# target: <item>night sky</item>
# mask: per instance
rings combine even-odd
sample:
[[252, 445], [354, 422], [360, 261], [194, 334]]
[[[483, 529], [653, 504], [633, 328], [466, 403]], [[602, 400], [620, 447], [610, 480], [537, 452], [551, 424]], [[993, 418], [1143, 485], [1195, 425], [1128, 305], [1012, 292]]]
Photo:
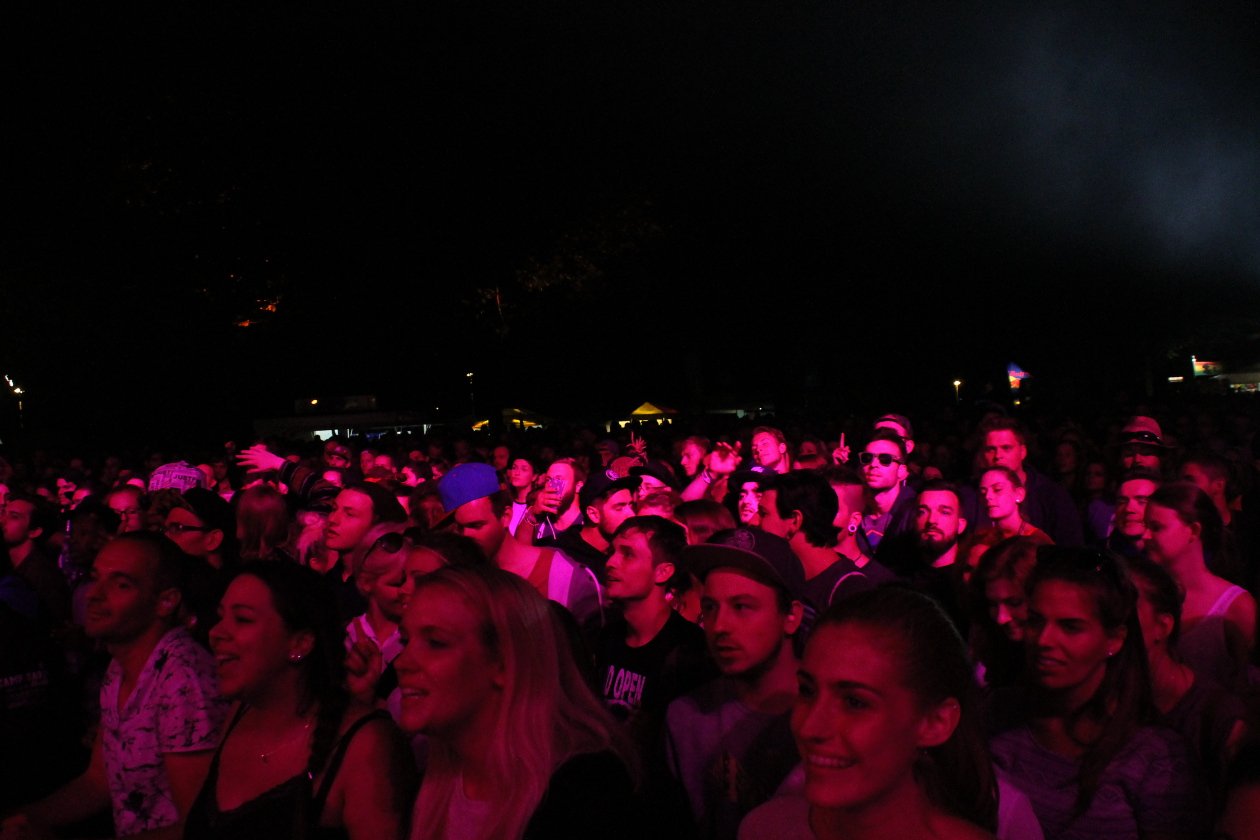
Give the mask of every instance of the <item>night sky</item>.
[[[1046, 398], [1137, 388], [1145, 364], [1159, 377], [1190, 353], [1246, 356], [1260, 330], [1260, 16], [1256, 3], [1145, 5], [1118, 12], [1097, 5], [753, 3], [625, 4], [547, 1], [527, 4], [456, 3], [440, 9], [110, 10], [53, 7], [7, 21], [9, 67], [0, 364], [27, 392], [27, 436], [57, 440], [239, 433], [251, 418], [289, 413], [296, 397], [375, 393], [384, 405], [455, 414], [467, 408], [466, 370], [477, 372], [478, 409], [515, 404], [550, 413], [623, 412], [645, 400], [691, 409], [763, 400], [806, 412], [950, 397], [958, 375], [977, 393], [1013, 360], [1034, 373]], [[11, 406], [0, 436], [13, 439]]]

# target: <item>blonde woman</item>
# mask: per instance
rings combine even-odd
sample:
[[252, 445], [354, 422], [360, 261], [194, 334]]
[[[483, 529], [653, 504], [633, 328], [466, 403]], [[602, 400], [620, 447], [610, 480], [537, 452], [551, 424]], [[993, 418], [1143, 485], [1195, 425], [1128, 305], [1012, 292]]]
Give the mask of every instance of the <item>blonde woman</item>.
[[403, 620], [404, 650], [396, 663], [402, 695], [401, 724], [406, 731], [430, 736], [428, 766], [413, 814], [412, 839], [477, 838], [500, 840], [597, 835], [603, 838], [638, 837], [632, 791], [632, 759], [619, 728], [582, 679], [551, 605], [521, 578], [494, 568], [446, 567], [420, 579]]

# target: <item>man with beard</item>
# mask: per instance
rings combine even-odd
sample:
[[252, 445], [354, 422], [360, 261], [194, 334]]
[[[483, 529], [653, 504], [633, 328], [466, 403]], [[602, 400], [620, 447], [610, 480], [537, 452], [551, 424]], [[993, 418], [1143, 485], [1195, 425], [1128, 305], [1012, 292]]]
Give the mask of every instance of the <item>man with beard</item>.
[[622, 477], [610, 469], [593, 472], [582, 485], [578, 496], [583, 515], [581, 523], [563, 531], [555, 544], [564, 554], [592, 570], [602, 585], [605, 578], [605, 567], [612, 549], [612, 540], [622, 523], [634, 515], [634, 493], [638, 480], [633, 477]]
[[919, 495], [915, 522], [922, 567], [939, 569], [953, 566], [958, 559], [958, 549], [959, 537], [966, 531], [967, 521], [961, 516], [961, 501], [957, 488], [941, 479], [925, 484]]
[[754, 465], [745, 470], [741, 470], [731, 474], [728, 483], [730, 489], [726, 504], [728, 508], [733, 508], [740, 524], [746, 526], [760, 526], [760, 502], [763, 491], [774, 479], [777, 474], [768, 468], [758, 465]]
[[571, 528], [581, 528], [583, 511], [579, 501], [579, 493], [586, 479], [586, 473], [573, 458], [561, 458], [553, 461], [547, 468], [542, 489], [537, 493], [534, 502], [517, 527], [515, 538], [527, 544], [557, 547], [562, 533]]
[[965, 639], [969, 624], [965, 607], [964, 574], [966, 568], [959, 553], [959, 540], [967, 527], [967, 520], [961, 515], [962, 507], [959, 490], [941, 479], [925, 483], [917, 498], [915, 525], [918, 553], [918, 563], [909, 575], [909, 582], [912, 587], [936, 600], [959, 629]]
[[1134, 416], [1128, 420], [1119, 435], [1120, 451], [1120, 465], [1122, 470], [1144, 469], [1149, 470], [1162, 477], [1164, 470], [1164, 458], [1174, 448], [1164, 441], [1161, 427], [1156, 419], [1145, 416]]

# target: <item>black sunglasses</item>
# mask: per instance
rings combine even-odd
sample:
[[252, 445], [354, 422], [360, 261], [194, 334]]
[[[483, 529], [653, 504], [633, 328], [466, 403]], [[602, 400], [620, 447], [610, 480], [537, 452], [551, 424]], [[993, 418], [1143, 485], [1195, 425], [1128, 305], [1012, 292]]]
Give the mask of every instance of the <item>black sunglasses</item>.
[[859, 462], [864, 466], [869, 465], [874, 461], [878, 460], [879, 464], [884, 467], [888, 467], [893, 463], [902, 463], [901, 459], [896, 458], [888, 453], [879, 453], [863, 452], [858, 455]]
[[1148, 444], [1159, 447], [1162, 447], [1162, 440], [1152, 432], [1138, 432], [1128, 433], [1122, 436], [1121, 444]]

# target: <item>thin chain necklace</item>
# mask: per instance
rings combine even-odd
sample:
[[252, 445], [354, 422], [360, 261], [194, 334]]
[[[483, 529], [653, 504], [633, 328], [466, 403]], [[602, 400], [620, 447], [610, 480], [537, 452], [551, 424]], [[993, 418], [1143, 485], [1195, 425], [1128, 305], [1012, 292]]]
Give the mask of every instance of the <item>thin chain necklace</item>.
[[264, 764], [270, 764], [269, 759], [278, 752], [306, 739], [307, 734], [311, 727], [312, 721], [308, 719], [301, 729], [301, 732], [294, 736], [285, 739], [271, 749], [258, 754], [258, 759]]

